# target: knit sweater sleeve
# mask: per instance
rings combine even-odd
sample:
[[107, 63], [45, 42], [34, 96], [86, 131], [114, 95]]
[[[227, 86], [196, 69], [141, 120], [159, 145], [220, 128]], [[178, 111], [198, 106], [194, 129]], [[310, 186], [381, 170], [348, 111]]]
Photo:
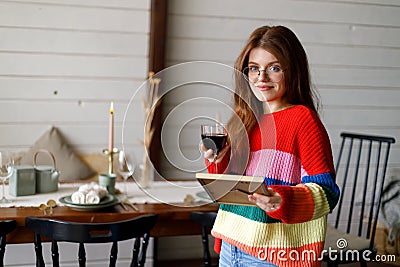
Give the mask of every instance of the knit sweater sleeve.
[[300, 223], [309, 221], [318, 218], [327, 214], [336, 206], [339, 196], [339, 189], [335, 182], [335, 173], [330, 142], [327, 132], [316, 114], [311, 111], [309, 111], [300, 124], [296, 142], [298, 147], [298, 151], [296, 151], [301, 162], [302, 168], [302, 172], [301, 183], [294, 186], [276, 185], [269, 186], [281, 195], [282, 201], [279, 209], [268, 213], [269, 216], [274, 218], [279, 219], [285, 223]]

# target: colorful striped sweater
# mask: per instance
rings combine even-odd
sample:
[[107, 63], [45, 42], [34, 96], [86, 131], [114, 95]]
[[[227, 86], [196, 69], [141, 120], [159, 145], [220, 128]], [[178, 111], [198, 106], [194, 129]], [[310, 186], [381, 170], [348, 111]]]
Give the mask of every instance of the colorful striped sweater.
[[[239, 248], [249, 254], [273, 263], [279, 266], [320, 266], [320, 257], [323, 249], [326, 229], [326, 216], [336, 205], [339, 195], [339, 187], [334, 183], [335, 175], [332, 154], [329, 138], [325, 129], [318, 116], [312, 111], [304, 106], [298, 105], [270, 114], [264, 115], [259, 126], [250, 134], [250, 157], [245, 175], [264, 176], [266, 184], [281, 195], [282, 199], [281, 207], [272, 212], [266, 212], [255, 206], [245, 206], [221, 204], [219, 209], [217, 218], [212, 230], [212, 235], [216, 238], [215, 249], [219, 253], [221, 239]], [[222, 170], [226, 167], [227, 161], [223, 161], [217, 169]], [[276, 127], [271, 127], [272, 121]], [[214, 169], [209, 167], [209, 172]]]

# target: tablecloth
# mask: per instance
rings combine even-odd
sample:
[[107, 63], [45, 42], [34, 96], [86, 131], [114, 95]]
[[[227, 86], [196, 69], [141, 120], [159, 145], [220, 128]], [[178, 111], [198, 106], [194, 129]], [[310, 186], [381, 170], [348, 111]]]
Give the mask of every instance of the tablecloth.
[[[208, 201], [204, 196], [205, 191], [197, 181], [156, 181], [148, 188], [144, 189], [139, 187], [136, 183], [132, 182], [127, 183], [128, 198], [131, 202], [139, 204], [144, 203], [183, 203], [185, 198], [189, 195], [193, 197], [195, 201]], [[58, 191], [50, 193], [45, 193], [26, 196], [20, 196], [16, 197], [8, 195], [8, 188], [6, 185], [6, 197], [13, 201], [10, 203], [0, 203], [0, 207], [38, 207], [40, 204], [45, 203], [50, 199], [55, 200], [60, 207], [64, 205], [58, 200], [62, 197], [70, 195], [77, 190], [82, 183], [60, 183]], [[123, 192], [124, 189], [124, 185], [121, 181], [116, 183], [116, 188]], [[118, 197], [123, 197], [123, 195], [119, 193]]]

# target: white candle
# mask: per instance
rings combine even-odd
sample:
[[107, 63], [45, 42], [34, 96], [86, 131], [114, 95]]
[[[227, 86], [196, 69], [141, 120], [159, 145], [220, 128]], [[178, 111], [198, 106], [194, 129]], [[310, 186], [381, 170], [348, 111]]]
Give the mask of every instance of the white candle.
[[110, 114], [109, 119], [109, 145], [108, 149], [110, 153], [113, 151], [114, 145], [114, 111], [113, 102], [111, 102], [109, 113]]

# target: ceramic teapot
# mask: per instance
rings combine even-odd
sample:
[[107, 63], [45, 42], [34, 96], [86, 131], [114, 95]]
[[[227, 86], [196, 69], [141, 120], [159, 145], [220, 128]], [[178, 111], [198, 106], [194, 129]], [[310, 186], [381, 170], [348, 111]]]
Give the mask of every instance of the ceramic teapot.
[[[34, 155], [34, 166], [36, 177], [36, 193], [42, 193], [53, 192], [58, 190], [58, 183], [60, 172], [56, 168], [56, 163], [54, 155], [50, 151], [43, 149], [39, 149]], [[37, 157], [39, 153], [44, 153], [48, 155], [52, 160], [53, 165], [51, 166], [41, 165], [37, 166]]]

